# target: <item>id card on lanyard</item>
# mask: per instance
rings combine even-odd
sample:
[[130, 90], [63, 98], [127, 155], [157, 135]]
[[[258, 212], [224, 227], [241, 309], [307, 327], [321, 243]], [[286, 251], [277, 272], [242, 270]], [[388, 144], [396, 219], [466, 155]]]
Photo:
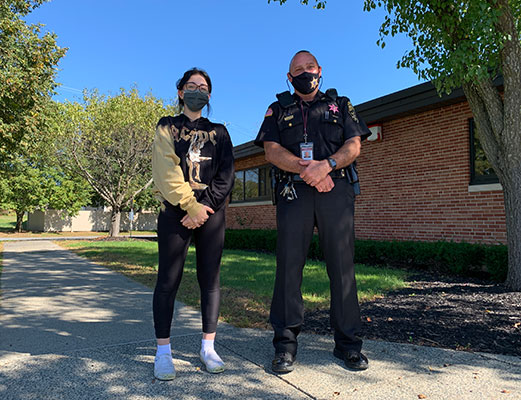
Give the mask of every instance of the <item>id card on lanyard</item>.
[[313, 160], [313, 143], [307, 141], [307, 117], [309, 112], [309, 108], [305, 113], [303, 108], [302, 101], [300, 103], [303, 120], [304, 136], [304, 142], [300, 142], [300, 150], [301, 158], [304, 160], [308, 161]]
[[306, 161], [313, 160], [313, 143], [311, 142], [308, 142], [304, 143], [300, 143], [300, 150], [301, 158]]

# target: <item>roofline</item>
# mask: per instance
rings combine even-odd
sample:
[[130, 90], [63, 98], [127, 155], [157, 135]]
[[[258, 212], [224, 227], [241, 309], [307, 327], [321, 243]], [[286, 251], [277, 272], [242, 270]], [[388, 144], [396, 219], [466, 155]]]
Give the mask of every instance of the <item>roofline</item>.
[[[368, 125], [386, 121], [400, 117], [430, 110], [448, 105], [467, 101], [462, 88], [458, 88], [454, 90], [449, 94], [445, 94], [439, 95], [432, 81], [420, 84], [359, 104], [354, 108]], [[501, 76], [494, 80], [494, 85], [499, 87], [503, 86], [503, 77]]]
[[357, 105], [355, 108], [358, 113], [368, 125], [389, 120], [394, 118], [439, 107], [443, 105], [465, 101], [465, 96], [461, 88], [456, 89], [451, 94], [439, 96], [432, 82], [427, 82], [380, 97]]
[[254, 155], [263, 153], [264, 152], [263, 148], [260, 147], [254, 144], [254, 140], [247, 142], [240, 145], [236, 146], [233, 147], [233, 154], [235, 159], [241, 158]]
[[[362, 117], [366, 124], [370, 125], [413, 114], [430, 110], [448, 105], [467, 101], [462, 88], [455, 89], [449, 94], [439, 95], [435, 87], [432, 82], [425, 82], [357, 105], [355, 108], [358, 114]], [[234, 147], [234, 154], [235, 158], [240, 158], [257, 154], [262, 153], [263, 149], [255, 145], [253, 140]], [[494, 85], [499, 87], [503, 86], [503, 77], [501, 76], [494, 80]]]

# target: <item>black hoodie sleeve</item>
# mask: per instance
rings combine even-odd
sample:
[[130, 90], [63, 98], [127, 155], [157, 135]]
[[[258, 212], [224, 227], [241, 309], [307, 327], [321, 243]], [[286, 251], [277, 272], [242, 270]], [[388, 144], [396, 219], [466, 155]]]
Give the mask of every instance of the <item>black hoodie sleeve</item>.
[[218, 160], [216, 173], [211, 181], [200, 197], [199, 202], [210, 207], [215, 211], [217, 211], [225, 205], [226, 199], [231, 192], [234, 182], [235, 176], [233, 150], [231, 139], [226, 129], [223, 125], [219, 125], [220, 130], [222, 130], [222, 134], [218, 136]]

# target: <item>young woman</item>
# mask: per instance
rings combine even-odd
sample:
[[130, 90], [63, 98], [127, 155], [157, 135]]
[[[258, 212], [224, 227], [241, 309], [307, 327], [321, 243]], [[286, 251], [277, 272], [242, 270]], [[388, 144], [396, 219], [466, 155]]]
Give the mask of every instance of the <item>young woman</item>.
[[225, 218], [225, 203], [234, 183], [234, 164], [231, 141], [225, 126], [211, 122], [201, 116], [202, 109], [208, 104], [213, 86], [206, 71], [194, 68], [185, 73], [177, 83], [179, 103], [183, 108], [183, 113], [174, 117], [162, 117], [158, 123], [153, 148], [152, 168], [156, 193], [162, 203], [157, 226], [159, 257], [158, 275], [153, 300], [154, 325], [157, 341], [157, 349], [154, 368], [155, 378], [162, 380], [172, 380], [175, 376], [170, 343], [170, 331], [176, 294], [180, 283], [185, 260], [192, 235], [195, 241], [197, 264], [197, 277], [201, 292], [202, 338], [200, 357], [208, 372], [217, 373], [224, 371], [224, 364], [214, 348], [220, 297], [219, 277], [221, 256], [224, 242]]

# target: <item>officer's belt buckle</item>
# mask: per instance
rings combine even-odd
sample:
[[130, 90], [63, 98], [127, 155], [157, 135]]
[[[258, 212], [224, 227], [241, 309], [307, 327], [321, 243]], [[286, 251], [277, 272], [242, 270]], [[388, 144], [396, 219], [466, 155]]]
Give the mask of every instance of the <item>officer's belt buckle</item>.
[[332, 178], [345, 178], [347, 175], [344, 167], [341, 169], [330, 172], [331, 179]]
[[[333, 178], [344, 178], [347, 176], [346, 172], [344, 168], [341, 168], [343, 169], [332, 171], [329, 175]], [[304, 182], [304, 181], [300, 176], [299, 174], [292, 174], [290, 173], [286, 175], [286, 178], [292, 177], [290, 178], [295, 182]]]

